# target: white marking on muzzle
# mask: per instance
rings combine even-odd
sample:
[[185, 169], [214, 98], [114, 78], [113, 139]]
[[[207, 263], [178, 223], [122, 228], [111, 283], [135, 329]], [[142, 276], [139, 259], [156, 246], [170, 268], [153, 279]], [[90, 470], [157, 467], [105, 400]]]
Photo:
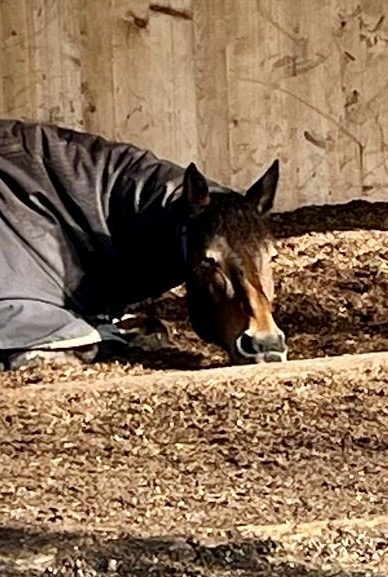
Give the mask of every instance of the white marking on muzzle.
[[[241, 344], [242, 335], [237, 338], [236, 343], [236, 348], [239, 354], [243, 357], [251, 359], [254, 359], [256, 363], [267, 362], [268, 357], [278, 357], [279, 362], [287, 362], [288, 349], [282, 352], [274, 350], [271, 350], [263, 352], [247, 353], [243, 348]], [[252, 337], [253, 332], [249, 328], [245, 333]]]

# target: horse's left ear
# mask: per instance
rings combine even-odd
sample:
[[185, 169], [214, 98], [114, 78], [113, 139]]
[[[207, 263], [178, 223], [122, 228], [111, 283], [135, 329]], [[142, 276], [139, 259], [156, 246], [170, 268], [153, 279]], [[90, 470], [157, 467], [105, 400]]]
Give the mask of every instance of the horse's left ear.
[[272, 209], [274, 200], [279, 177], [279, 162], [277, 158], [261, 178], [252, 185], [248, 190], [245, 195], [248, 200], [255, 203], [260, 214], [264, 214], [268, 212]]
[[183, 197], [186, 198], [190, 208], [194, 214], [198, 214], [203, 209], [210, 203], [210, 195], [207, 182], [205, 178], [198, 170], [194, 163], [190, 163], [190, 164], [185, 171], [183, 182]]

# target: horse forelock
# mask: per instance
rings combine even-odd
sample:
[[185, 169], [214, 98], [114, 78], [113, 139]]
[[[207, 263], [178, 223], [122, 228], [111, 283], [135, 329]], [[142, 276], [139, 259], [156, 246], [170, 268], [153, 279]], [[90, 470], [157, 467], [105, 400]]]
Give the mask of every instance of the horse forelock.
[[220, 244], [220, 239], [224, 239], [225, 245], [237, 253], [247, 253], [253, 255], [259, 250], [269, 237], [269, 232], [265, 216], [261, 215], [251, 204], [247, 203], [243, 196], [236, 192], [231, 191], [227, 195], [223, 189], [222, 191], [212, 193], [212, 201], [205, 213], [198, 223], [198, 230], [206, 244], [208, 245], [217, 239], [217, 243]]

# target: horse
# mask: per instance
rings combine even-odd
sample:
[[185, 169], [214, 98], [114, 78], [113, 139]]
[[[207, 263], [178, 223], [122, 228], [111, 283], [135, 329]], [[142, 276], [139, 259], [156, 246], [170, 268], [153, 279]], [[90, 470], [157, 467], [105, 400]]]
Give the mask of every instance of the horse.
[[52, 124], [10, 119], [0, 121], [0, 355], [5, 369], [22, 368], [34, 359], [54, 358], [62, 354], [72, 354], [92, 362], [101, 342], [129, 343], [117, 320], [122, 318], [129, 305], [156, 297], [181, 284], [186, 283], [188, 314], [194, 330], [203, 340], [219, 345], [227, 352], [232, 364], [286, 361], [287, 348], [284, 334], [276, 324], [272, 312], [274, 286], [271, 269], [272, 243], [268, 230], [267, 216], [273, 205], [279, 177], [279, 163], [276, 159], [265, 173], [243, 193], [220, 184], [204, 176], [193, 162], [185, 168], [132, 144], [110, 140], [98, 135]]

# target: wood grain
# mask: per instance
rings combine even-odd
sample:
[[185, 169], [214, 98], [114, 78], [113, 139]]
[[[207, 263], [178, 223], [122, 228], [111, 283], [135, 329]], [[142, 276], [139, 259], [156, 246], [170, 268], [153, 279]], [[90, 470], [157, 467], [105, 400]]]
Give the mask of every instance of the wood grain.
[[308, 204], [340, 203], [353, 199], [388, 200], [388, 40], [388, 4], [382, 0], [247, 0], [84, 0], [0, 0], [0, 112], [2, 116], [42, 119], [100, 133], [110, 137], [133, 142], [181, 164], [194, 160], [208, 175], [236, 188], [244, 189], [263, 172], [276, 156], [281, 159], [281, 178], [276, 208], [285, 210]]

